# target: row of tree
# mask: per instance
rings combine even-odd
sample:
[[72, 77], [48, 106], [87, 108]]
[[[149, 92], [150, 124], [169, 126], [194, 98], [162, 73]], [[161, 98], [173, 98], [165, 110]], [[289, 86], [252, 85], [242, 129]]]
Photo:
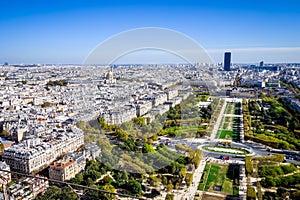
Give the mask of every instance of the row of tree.
[[273, 176], [273, 177], [282, 175], [286, 174], [291, 173], [297, 170], [297, 166], [296, 168], [295, 165], [291, 164], [287, 165], [279, 165], [281, 166], [273, 165], [263, 165], [259, 166], [258, 171], [259, 176], [264, 177], [269, 176]]
[[287, 176], [279, 176], [275, 177], [271, 176], [267, 176], [266, 178], [261, 180], [261, 185], [264, 187], [282, 187], [291, 188], [296, 186], [294, 185], [300, 184], [300, 174], [298, 173], [295, 174]]

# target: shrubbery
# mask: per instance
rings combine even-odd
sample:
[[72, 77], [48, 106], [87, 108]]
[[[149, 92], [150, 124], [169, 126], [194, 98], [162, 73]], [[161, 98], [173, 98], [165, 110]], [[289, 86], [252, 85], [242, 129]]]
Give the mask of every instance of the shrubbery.
[[299, 173], [288, 176], [284, 176], [278, 177], [268, 176], [264, 179], [261, 180], [261, 185], [264, 187], [283, 187], [292, 188], [290, 187], [297, 185], [295, 184], [300, 184], [300, 175]]
[[273, 166], [264, 165], [260, 166], [259, 165], [258, 172], [259, 176], [265, 177], [268, 176], [273, 176], [273, 177], [286, 174], [291, 173], [297, 170], [297, 168], [292, 164], [289, 165]]

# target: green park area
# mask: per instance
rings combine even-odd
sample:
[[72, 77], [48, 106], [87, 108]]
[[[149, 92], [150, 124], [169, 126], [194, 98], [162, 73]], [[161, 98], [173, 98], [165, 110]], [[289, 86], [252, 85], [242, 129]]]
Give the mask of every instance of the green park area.
[[284, 162], [284, 154], [275, 154], [275, 155], [263, 157], [259, 157], [245, 156], [245, 163], [246, 175], [249, 177], [253, 177], [258, 178], [256, 184], [256, 189], [252, 186], [248, 185], [247, 192], [247, 199], [264, 199], [268, 200], [275, 199], [286, 199], [287, 194], [289, 195], [289, 199], [300, 199], [300, 187], [299, 189], [300, 181], [300, 175], [299, 166], [294, 164]]
[[222, 121], [217, 134], [217, 138], [224, 139], [239, 141], [240, 139], [240, 134], [241, 128], [240, 130], [241, 121], [240, 117], [233, 115], [241, 115], [241, 103], [237, 102], [228, 102], [226, 106], [225, 112], [225, 116], [223, 116]]
[[239, 103], [232, 102], [228, 102], [226, 106], [225, 114], [227, 114], [240, 115], [241, 113], [241, 103], [237, 102]]
[[300, 150], [300, 113], [290, 104], [286, 98], [263, 97], [262, 100], [243, 100], [243, 120], [244, 126], [245, 140], [251, 140], [255, 142], [267, 145], [273, 148], [279, 149], [294, 150]]
[[239, 192], [238, 188], [239, 182], [239, 166], [234, 164], [226, 165], [214, 163], [207, 163], [204, 170], [198, 189], [199, 190], [219, 193], [227, 195], [232, 195], [237, 196]]
[[[154, 120], [153, 124], [157, 124], [156, 121], [163, 121], [165, 122], [159, 131], [158, 135], [162, 136], [163, 135], [167, 135], [171, 137], [185, 138], [190, 137], [195, 137], [200, 138], [204, 136], [209, 135], [211, 130], [211, 123], [210, 122], [214, 115], [214, 110], [219, 104], [219, 99], [213, 99], [210, 105], [206, 107], [199, 107], [198, 104], [202, 101], [206, 101], [209, 97], [208, 95], [196, 94], [197, 95], [192, 95], [181, 103], [180, 105], [176, 105], [173, 109], [172, 106], [169, 111], [164, 114], [159, 120]], [[145, 127], [145, 131], [149, 125], [148, 123]]]
[[229, 139], [233, 138], [234, 132], [230, 130], [221, 130], [220, 137], [222, 139], [226, 139], [231, 138]]
[[219, 131], [218, 132], [217, 137], [221, 139], [227, 139], [232, 140], [239, 141], [240, 137], [240, 130], [241, 132], [240, 125], [240, 120], [242, 120], [238, 117], [223, 117], [222, 123]]

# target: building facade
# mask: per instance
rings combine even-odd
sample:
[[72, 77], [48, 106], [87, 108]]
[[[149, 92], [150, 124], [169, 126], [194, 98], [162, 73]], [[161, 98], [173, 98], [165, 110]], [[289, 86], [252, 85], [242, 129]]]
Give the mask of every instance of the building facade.
[[80, 147], [84, 144], [84, 136], [81, 130], [77, 129], [77, 132], [70, 132], [63, 135], [59, 133], [52, 133], [53, 137], [45, 139], [46, 140], [42, 141], [38, 138], [34, 139], [33, 138], [34, 142], [30, 142], [30, 140], [23, 141], [23, 142], [13, 146], [9, 147], [3, 151], [2, 158], [6, 163], [10, 166], [11, 170], [28, 174], [34, 171], [44, 169], [59, 157], [68, 153], [76, 151]]

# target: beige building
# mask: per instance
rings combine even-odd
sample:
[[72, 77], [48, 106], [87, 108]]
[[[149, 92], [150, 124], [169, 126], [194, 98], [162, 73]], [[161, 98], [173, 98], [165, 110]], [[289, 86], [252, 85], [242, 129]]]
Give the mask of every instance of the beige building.
[[84, 170], [86, 163], [86, 157], [85, 152], [79, 152], [77, 153], [69, 154], [62, 159], [53, 163], [49, 168], [49, 178], [62, 181], [69, 180], [75, 177], [75, 175]]
[[75, 160], [71, 158], [71, 159], [62, 160], [55, 162], [51, 165], [50, 164], [49, 173], [49, 178], [62, 181], [69, 180], [74, 177], [75, 177], [76, 173], [75, 172]]

